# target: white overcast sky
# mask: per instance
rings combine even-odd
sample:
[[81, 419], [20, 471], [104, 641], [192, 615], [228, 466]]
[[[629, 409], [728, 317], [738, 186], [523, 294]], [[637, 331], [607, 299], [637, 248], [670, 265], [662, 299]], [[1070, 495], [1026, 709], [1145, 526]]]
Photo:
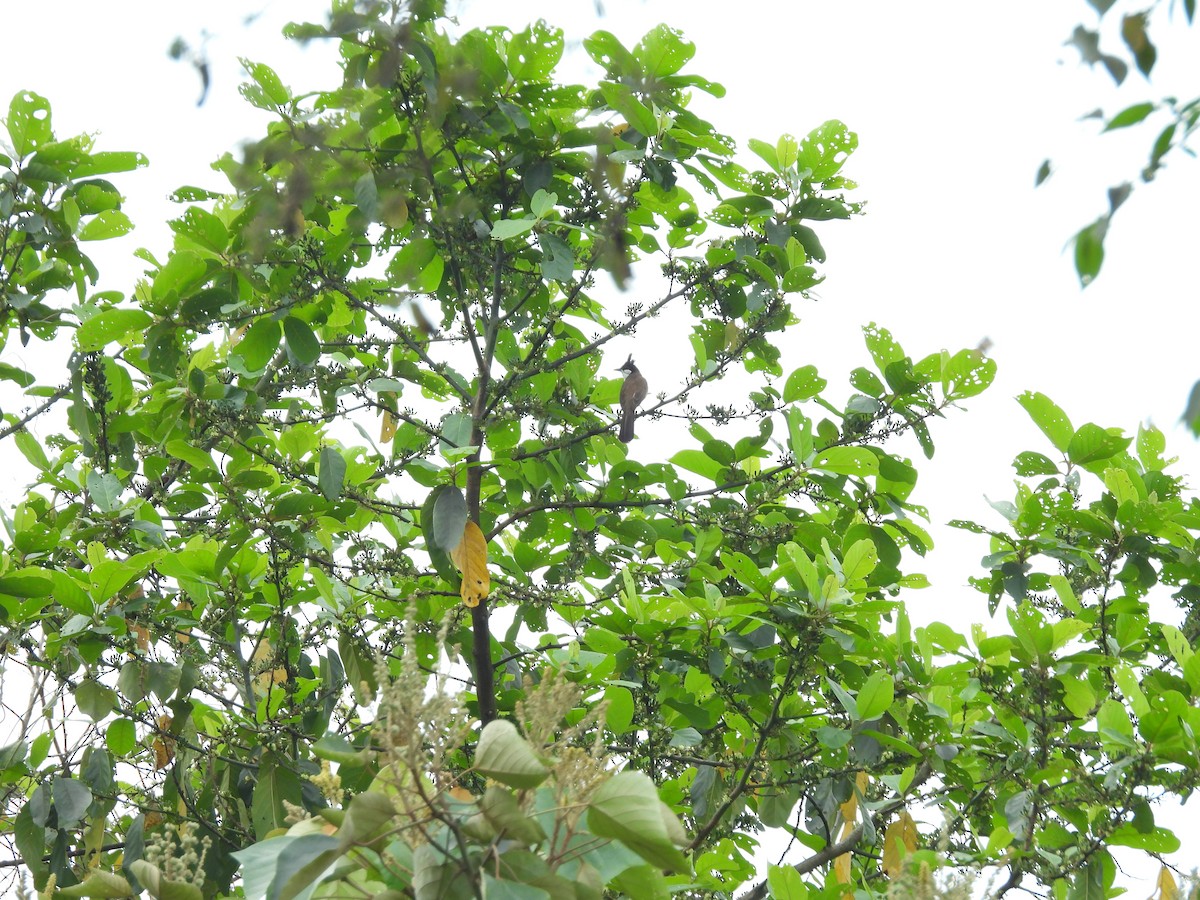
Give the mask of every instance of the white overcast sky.
[[[913, 620], [988, 621], [983, 599], [963, 587], [988, 549], [979, 537], [935, 527], [955, 517], [1001, 525], [984, 500], [1012, 497], [1012, 457], [1025, 448], [1053, 454], [1013, 398], [1028, 388], [1045, 392], [1065, 409], [1076, 426], [1088, 421], [1135, 432], [1139, 421], [1157, 423], [1194, 486], [1200, 469], [1200, 451], [1177, 420], [1200, 369], [1195, 351], [1197, 222], [1200, 164], [1175, 157], [1153, 186], [1139, 187], [1114, 221], [1104, 273], [1086, 292], [1078, 288], [1066, 243], [1072, 232], [1104, 211], [1106, 187], [1137, 175], [1154, 133], [1137, 129], [1096, 137], [1099, 125], [1076, 119], [1098, 106], [1110, 115], [1129, 104], [1170, 94], [1187, 99], [1200, 92], [1199, 27], [1155, 34], [1161, 57], [1150, 86], [1134, 71], [1118, 93], [1104, 73], [1083, 68], [1065, 41], [1076, 23], [1095, 21], [1084, 0], [1017, 0], [1010, 3], [746, 0], [736, 4], [638, 0], [562, 0], [557, 3], [479, 0], [458, 5], [463, 25], [523, 24], [542, 16], [567, 32], [570, 78], [589, 72], [577, 41], [599, 27], [614, 32], [628, 47], [659, 21], [680, 28], [698, 47], [689, 69], [727, 86], [724, 101], [696, 100], [700, 113], [744, 146], [750, 136], [773, 142], [784, 131], [800, 136], [827, 119], [840, 118], [859, 134], [860, 147], [846, 168], [869, 212], [855, 221], [817, 224], [829, 256], [817, 303], [797, 303], [802, 322], [786, 340], [785, 370], [811, 362], [838, 388], [855, 366], [869, 364], [859, 328], [872, 320], [890, 329], [912, 357], [990, 342], [1000, 371], [993, 389], [932, 427], [938, 450], [932, 463], [917, 459], [921, 478], [915, 499], [930, 507], [938, 548], [921, 564], [935, 587], [909, 597]], [[142, 245], [163, 259], [171, 241], [165, 220], [178, 211], [165, 196], [180, 184], [227, 187], [208, 163], [262, 132], [267, 117], [241, 100], [239, 56], [269, 63], [296, 92], [327, 87], [337, 79], [330, 44], [300, 49], [278, 36], [283, 22], [322, 18], [328, 4], [311, 0], [182, 4], [145, 0], [108, 3], [73, 1], [53, 5], [5, 3], [0, 107], [22, 88], [48, 96], [58, 136], [97, 131], [99, 150], [140, 150], [150, 158], [150, 169], [116, 177], [137, 231], [96, 250], [107, 288], [129, 292], [143, 265], [129, 254]], [[204, 34], [213, 77], [206, 104], [196, 107], [200, 82], [191, 67], [166, 58], [176, 36], [196, 46]], [[642, 365], [653, 386], [676, 382], [688, 351], [657, 354]], [[1157, 866], [1123, 856], [1128, 875], [1153, 879]], [[1057, 165], [1051, 181], [1034, 191], [1034, 174], [1047, 156]], [[10, 343], [4, 354], [34, 353]], [[1133, 887], [1149, 894], [1152, 880]]]

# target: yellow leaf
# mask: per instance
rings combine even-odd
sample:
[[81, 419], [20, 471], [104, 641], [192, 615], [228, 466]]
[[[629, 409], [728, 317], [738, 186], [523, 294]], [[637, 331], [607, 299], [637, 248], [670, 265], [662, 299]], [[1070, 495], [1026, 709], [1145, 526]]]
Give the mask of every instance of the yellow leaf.
[[833, 869], [836, 882], [840, 884], [849, 884], [851, 879], [851, 855], [848, 853], [838, 856], [835, 861]]
[[848, 800], [841, 804], [839, 808], [845, 824], [845, 829], [852, 828], [857, 816], [857, 794], [852, 793]]
[[157, 724], [160, 732], [151, 743], [155, 759], [155, 769], [160, 770], [166, 767], [174, 758], [175, 742], [168, 732], [174, 719], [169, 715], [164, 714], [159, 716]]
[[[857, 789], [839, 808], [844, 821], [840, 840], [846, 839], [853, 830], [858, 808], [858, 796], [865, 793], [869, 780], [866, 772], [860, 771], [856, 777], [856, 785]], [[848, 852], [835, 858], [834, 871], [838, 883], [849, 884], [851, 868], [851, 856]]]
[[850, 831], [857, 816], [858, 798], [860, 794], [865, 795], [869, 781], [867, 773], [860, 771], [856, 777], [856, 784], [857, 790], [839, 807], [846, 826], [843, 836]]
[[259, 643], [252, 657], [255, 670], [259, 673], [255, 677], [254, 682], [256, 690], [265, 695], [273, 685], [287, 682], [287, 670], [282, 667], [272, 667], [268, 668], [270, 663], [274, 661], [274, 650], [270, 641], [264, 637]]
[[391, 441], [396, 433], [398, 425], [398, 420], [389, 410], [385, 410], [383, 414], [383, 421], [381, 426], [380, 441], [385, 444]]
[[1161, 867], [1159, 876], [1156, 884], [1159, 900], [1178, 900], [1179, 896], [1178, 888], [1172, 873], [1165, 865]]
[[903, 860], [909, 854], [913, 853], [917, 846], [917, 833], [915, 823], [907, 811], [903, 811], [898, 818], [889, 825], [885, 832], [882, 868], [889, 877], [895, 877], [900, 874]]
[[145, 652], [149, 649], [150, 642], [149, 639], [150, 636], [147, 628], [132, 619], [126, 618], [127, 627], [134, 633], [138, 650]]
[[450, 554], [452, 561], [462, 574], [462, 583], [460, 593], [465, 606], [473, 608], [490, 594], [490, 578], [487, 568], [487, 545], [485, 537], [477, 524], [469, 520], [464, 529], [463, 538]]
[[[186, 626], [176, 631], [175, 635], [177, 642], [186, 644], [190, 642], [190, 638], [191, 626]], [[175, 607], [178, 612], [185, 613], [192, 611], [192, 604], [186, 599], [177, 603]]]

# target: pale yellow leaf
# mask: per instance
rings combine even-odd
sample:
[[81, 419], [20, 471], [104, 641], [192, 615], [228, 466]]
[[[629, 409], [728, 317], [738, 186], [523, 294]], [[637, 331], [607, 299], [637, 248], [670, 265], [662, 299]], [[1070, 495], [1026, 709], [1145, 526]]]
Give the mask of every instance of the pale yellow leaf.
[[845, 802], [840, 805], [840, 809], [843, 819], [847, 826], [851, 826], [856, 819], [858, 806], [858, 796], [861, 794], [865, 795], [869, 780], [866, 772], [859, 772], [856, 777], [856, 783], [857, 791], [853, 793]]
[[1159, 900], [1179, 900], [1179, 893], [1177, 884], [1171, 871], [1165, 865], [1161, 867], [1156, 886]]
[[849, 884], [851, 879], [851, 855], [848, 853], [838, 856], [835, 860], [833, 870], [835, 881], [840, 884]]
[[[380, 436], [380, 442], [385, 444], [391, 441], [395, 435], [398, 427], [398, 419], [390, 409], [384, 408], [382, 412], [382, 420]], [[391, 394], [380, 394], [381, 400], [395, 396]]]
[[468, 520], [464, 529], [463, 538], [450, 554], [452, 561], [462, 574], [462, 582], [460, 593], [464, 605], [472, 609], [490, 594], [490, 578], [487, 567], [487, 546], [486, 539], [476, 523]]
[[890, 877], [895, 877], [900, 874], [904, 858], [915, 851], [917, 846], [917, 835], [915, 823], [907, 811], [903, 811], [898, 818], [889, 825], [885, 832], [882, 865], [883, 871]]

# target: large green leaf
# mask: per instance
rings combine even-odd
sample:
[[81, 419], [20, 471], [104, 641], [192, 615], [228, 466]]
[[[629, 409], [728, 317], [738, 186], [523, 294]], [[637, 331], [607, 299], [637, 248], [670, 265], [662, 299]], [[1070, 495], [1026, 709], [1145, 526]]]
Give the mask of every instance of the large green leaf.
[[1034, 422], [1042, 431], [1056, 449], [1065, 453], [1075, 432], [1065, 412], [1046, 396], [1037, 392], [1027, 392], [1017, 397], [1017, 401], [1023, 406]]
[[489, 777], [513, 788], [532, 788], [542, 783], [550, 773], [529, 744], [518, 732], [515, 726], [507, 720], [496, 720], [487, 724], [481, 732], [475, 758], [475, 768]]
[[690, 872], [690, 864], [677, 845], [677, 840], [683, 836], [681, 827], [659, 798], [655, 785], [647, 776], [639, 772], [626, 771], [617, 774], [603, 784], [588, 805], [587, 825], [594, 834], [619, 840], [627, 847], [658, 868], [679, 872]]
[[76, 332], [76, 341], [80, 349], [85, 352], [100, 350], [112, 342], [121, 342], [127, 335], [136, 334], [140, 336], [153, 320], [151, 316], [141, 309], [110, 309], [98, 313], [85, 320]]

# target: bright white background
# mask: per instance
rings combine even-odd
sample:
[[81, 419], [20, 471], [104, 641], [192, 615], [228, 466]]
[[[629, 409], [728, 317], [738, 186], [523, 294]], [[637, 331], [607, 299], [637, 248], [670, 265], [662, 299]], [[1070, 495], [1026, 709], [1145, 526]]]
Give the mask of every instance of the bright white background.
[[[990, 339], [1000, 372], [992, 389], [932, 428], [938, 455], [923, 464], [916, 499], [930, 507], [937, 549], [924, 565], [934, 587], [909, 597], [914, 622], [943, 619], [959, 627], [988, 618], [983, 599], [965, 586], [988, 548], [979, 537], [939, 527], [953, 517], [1002, 524], [983, 499], [1012, 496], [1011, 459], [1023, 449], [1051, 450], [1012, 398], [1026, 389], [1043, 391], [1061, 405], [1077, 426], [1087, 421], [1135, 432], [1139, 421], [1162, 427], [1184, 473], [1200, 473], [1200, 449], [1178, 422], [1191, 385], [1200, 375], [1195, 352], [1197, 201], [1200, 197], [1200, 166], [1175, 154], [1155, 185], [1136, 189], [1110, 229], [1108, 258], [1098, 281], [1081, 293], [1065, 242], [1106, 208], [1105, 188], [1139, 172], [1157, 128], [1095, 136], [1100, 125], [1076, 119], [1101, 105], [1109, 115], [1134, 102], [1174, 94], [1187, 100], [1200, 90], [1199, 28], [1151, 32], [1161, 51], [1152, 86], [1135, 71], [1118, 93], [1105, 73], [1080, 67], [1076, 51], [1062, 45], [1077, 22], [1094, 23], [1087, 3], [832, 2], [748, 0], [735, 4], [656, 0], [575, 0], [460, 3], [463, 27], [500, 23], [519, 27], [540, 16], [567, 30], [566, 78], [596, 75], [577, 42], [598, 27], [613, 31], [628, 47], [659, 21], [678, 27], [698, 46], [691, 70], [727, 86], [724, 101], [696, 98], [698, 112], [740, 142], [804, 133], [829, 118], [840, 118], [859, 134], [860, 147], [845, 171], [862, 186], [850, 197], [868, 202], [866, 216], [817, 228], [830, 257], [817, 302], [796, 304], [802, 322], [786, 339], [785, 371], [812, 362], [837, 386], [854, 367], [869, 363], [859, 328], [872, 320], [889, 329], [914, 358], [944, 347], [952, 351]], [[261, 133], [268, 118], [239, 98], [240, 56], [271, 64], [295, 92], [332, 86], [338, 77], [330, 44], [299, 48], [278, 36], [283, 22], [321, 19], [328, 3], [311, 0], [174, 4], [145, 0], [111, 3], [5, 4], [0, 105], [24, 88], [50, 99], [58, 136], [97, 131], [99, 150], [140, 150], [150, 158], [150, 169], [115, 177], [137, 229], [129, 238], [93, 246], [105, 287], [128, 293], [144, 265], [130, 254], [141, 245], [163, 259], [171, 241], [165, 221], [179, 211], [166, 196], [180, 184], [227, 187], [208, 163]], [[200, 80], [189, 64], [169, 61], [166, 50], [177, 36], [205, 48], [213, 75], [207, 101], [197, 108]], [[681, 335], [678, 357], [659, 352], [639, 361], [653, 386], [675, 384], [690, 353]], [[1128, 853], [1121, 858], [1135, 897], [1150, 894], [1158, 864]], [[35, 346], [23, 350], [13, 342], [3, 352], [11, 361], [36, 367]], [[1034, 172], [1050, 156], [1058, 170], [1035, 192]], [[1183, 837], [1196, 816], [1185, 809], [1169, 821]], [[635, 451], [641, 459], [655, 450], [648, 441]]]

